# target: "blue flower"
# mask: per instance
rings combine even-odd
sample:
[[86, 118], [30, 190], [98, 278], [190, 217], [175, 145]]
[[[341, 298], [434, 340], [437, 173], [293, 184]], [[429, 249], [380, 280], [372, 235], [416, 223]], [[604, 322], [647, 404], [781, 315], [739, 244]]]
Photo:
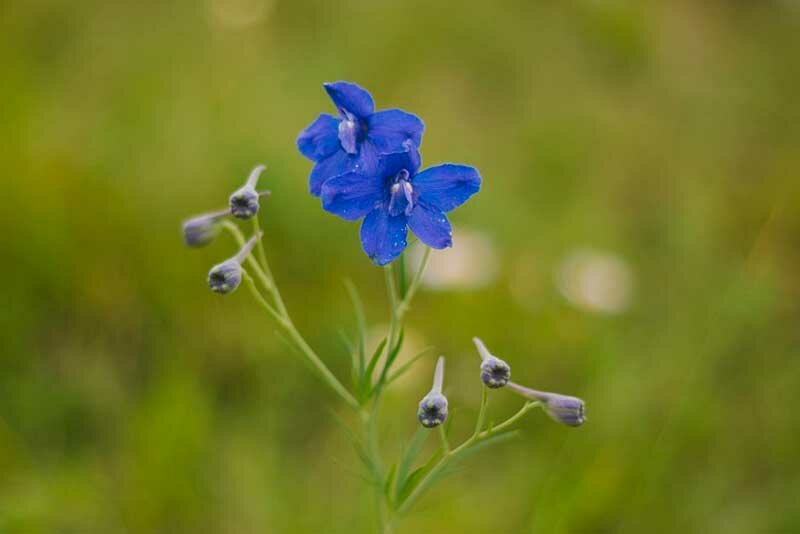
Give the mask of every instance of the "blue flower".
[[379, 155], [403, 150], [406, 142], [410, 141], [416, 147], [420, 147], [424, 125], [418, 117], [398, 109], [391, 109], [375, 112], [373, 98], [367, 91], [355, 84], [343, 81], [323, 84], [339, 113], [339, 119], [327, 114], [322, 114], [298, 136], [297, 145], [300, 152], [315, 163], [309, 178], [309, 189], [312, 195], [319, 196], [324, 182], [330, 178], [351, 171], [359, 171], [366, 175], [374, 174]]
[[376, 173], [364, 174], [358, 171], [347, 172], [327, 180], [320, 190], [324, 209], [345, 219], [354, 221], [363, 218], [360, 235], [363, 249], [373, 262], [385, 266], [399, 256], [407, 246], [407, 226], [424, 243], [433, 248], [440, 249], [452, 246], [452, 232], [446, 213], [461, 205], [480, 189], [481, 179], [475, 168], [457, 164], [443, 164], [426, 169], [418, 173], [420, 158], [416, 149], [407, 144], [406, 151], [387, 154], [378, 159]]

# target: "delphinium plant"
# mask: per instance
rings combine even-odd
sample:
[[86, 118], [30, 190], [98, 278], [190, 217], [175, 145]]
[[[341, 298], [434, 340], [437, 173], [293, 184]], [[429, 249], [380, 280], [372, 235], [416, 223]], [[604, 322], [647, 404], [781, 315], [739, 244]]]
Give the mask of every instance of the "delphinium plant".
[[[190, 247], [206, 246], [225, 229], [240, 247], [235, 255], [211, 268], [207, 279], [210, 290], [222, 295], [234, 292], [243, 283], [292, 347], [309, 362], [321, 381], [355, 413], [356, 428], [343, 425], [365, 470], [366, 478], [374, 490], [380, 532], [391, 532], [400, 518], [407, 514], [432, 485], [441, 480], [460, 460], [484, 447], [513, 438], [515, 424], [532, 409], [540, 408], [557, 422], [574, 427], [584, 423], [584, 402], [574, 397], [538, 391], [510, 382], [511, 366], [491, 353], [479, 338], [473, 338], [481, 362], [475, 374], [484, 383], [474, 432], [458, 444], [453, 443], [447, 398], [443, 395], [445, 356], [436, 361], [431, 391], [419, 401], [416, 416], [421, 425], [398, 460], [387, 463], [382, 454], [377, 420], [382, 397], [394, 381], [423, 359], [427, 352], [408, 358], [404, 364], [396, 365], [404, 342], [403, 325], [415, 294], [419, 288], [432, 250], [452, 247], [452, 231], [446, 213], [460, 206], [481, 189], [481, 177], [476, 169], [467, 165], [444, 164], [420, 170], [423, 122], [414, 115], [398, 109], [375, 111], [372, 96], [359, 86], [344, 81], [324, 85], [339, 115], [321, 114], [296, 139], [299, 151], [315, 163], [309, 177], [309, 192], [320, 199], [323, 209], [351, 222], [362, 219], [360, 233], [362, 248], [372, 262], [383, 269], [388, 294], [390, 317], [388, 332], [375, 347], [367, 346], [367, 327], [360, 298], [354, 285], [346, 284], [353, 303], [358, 330], [355, 341], [349, 343], [352, 364], [350, 385], [343, 384], [296, 328], [267, 262], [258, 215], [260, 199], [269, 192], [256, 189], [264, 166], [255, 167], [244, 185], [230, 196], [228, 208], [191, 218], [183, 226], [185, 243]], [[505, 388], [527, 399], [516, 413], [500, 423], [489, 422], [487, 413], [490, 391]], [[409, 228], [426, 248], [413, 274], [407, 278], [403, 253], [407, 245]], [[417, 460], [431, 431], [438, 435], [438, 447], [431, 457], [422, 461]], [[247, 239], [235, 219], [251, 221], [251, 237]]]

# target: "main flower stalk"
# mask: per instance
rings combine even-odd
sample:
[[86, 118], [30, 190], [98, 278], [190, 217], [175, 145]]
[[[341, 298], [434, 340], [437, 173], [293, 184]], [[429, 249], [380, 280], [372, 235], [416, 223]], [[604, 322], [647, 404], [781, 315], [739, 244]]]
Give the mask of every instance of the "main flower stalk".
[[[296, 139], [299, 151], [315, 163], [309, 175], [309, 192], [320, 200], [323, 209], [348, 221], [361, 221], [360, 244], [371, 261], [383, 268], [389, 303], [389, 332], [374, 350], [368, 351], [365, 312], [354, 284], [346, 285], [355, 309], [358, 334], [356, 342], [343, 335], [351, 354], [352, 387], [346, 387], [328, 367], [296, 327], [276, 283], [266, 255], [258, 217], [260, 199], [270, 192], [255, 189], [266, 166], [258, 165], [251, 172], [245, 184], [229, 196], [229, 208], [190, 218], [183, 225], [184, 242], [193, 248], [209, 245], [223, 228], [236, 240], [240, 252], [209, 270], [209, 287], [222, 296], [235, 292], [243, 280], [258, 305], [274, 320], [286, 342], [305, 358], [322, 381], [354, 411], [361, 425], [358, 430], [346, 429], [373, 487], [380, 531], [387, 534], [437, 480], [477, 448], [513, 437], [511, 427], [533, 408], [540, 407], [554, 420], [568, 426], [580, 426], [586, 421], [583, 401], [576, 397], [540, 391], [511, 382], [511, 368], [506, 362], [491, 354], [480, 339], [473, 338], [482, 360], [478, 376], [482, 380], [480, 408], [473, 432], [459, 444], [451, 448], [450, 426], [453, 420], [445, 390], [445, 356], [438, 356], [431, 391], [418, 402], [417, 419], [420, 426], [399, 460], [384, 469], [377, 417], [385, 389], [427, 353], [423, 352], [393, 368], [403, 347], [405, 318], [421, 282], [433, 249], [446, 249], [454, 244], [448, 214], [465, 203], [480, 190], [483, 180], [475, 167], [447, 162], [422, 169], [420, 150], [424, 125], [417, 116], [398, 109], [377, 110], [370, 92], [350, 82], [333, 82], [324, 86], [339, 115], [320, 114]], [[498, 424], [487, 423], [489, 392], [505, 388], [528, 399], [518, 412]], [[420, 262], [407, 282], [404, 253], [412, 232], [425, 248]], [[417, 468], [413, 468], [429, 434], [438, 434], [441, 443], [433, 456]], [[241, 221], [252, 220], [253, 233], [248, 242], [238, 226], [225, 219], [231, 216]]]

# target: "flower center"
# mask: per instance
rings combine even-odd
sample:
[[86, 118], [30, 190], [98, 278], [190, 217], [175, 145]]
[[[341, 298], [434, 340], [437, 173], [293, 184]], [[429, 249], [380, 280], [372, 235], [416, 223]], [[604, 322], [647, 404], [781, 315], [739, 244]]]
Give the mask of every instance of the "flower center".
[[344, 113], [338, 128], [338, 135], [342, 148], [349, 154], [356, 154], [358, 151], [358, 142], [362, 128], [357, 117], [355, 117], [348, 113]]
[[407, 170], [402, 169], [393, 180], [393, 182], [390, 187], [390, 198], [388, 208], [390, 216], [396, 216], [404, 213], [409, 216], [414, 206], [414, 189], [409, 179], [410, 175]]

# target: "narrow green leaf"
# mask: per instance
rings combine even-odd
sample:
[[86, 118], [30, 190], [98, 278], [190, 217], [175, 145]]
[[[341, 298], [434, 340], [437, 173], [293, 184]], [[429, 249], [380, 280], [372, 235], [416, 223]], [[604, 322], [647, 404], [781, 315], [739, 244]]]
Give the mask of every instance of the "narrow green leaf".
[[344, 284], [353, 305], [358, 333], [358, 341], [357, 346], [359, 350], [354, 355], [358, 360], [353, 362], [354, 367], [358, 369], [359, 376], [364, 373], [365, 365], [365, 351], [367, 336], [367, 325], [366, 316], [364, 310], [363, 302], [354, 283], [349, 279], [345, 279]]
[[375, 481], [369, 476], [359, 469], [354, 468], [343, 461], [335, 457], [331, 457], [331, 462], [343, 470], [346, 474], [356, 478], [360, 481], [371, 487], [375, 486]]
[[403, 487], [399, 490], [397, 498], [398, 508], [402, 505], [420, 481], [426, 474], [428, 470], [424, 467], [420, 467], [411, 473]]
[[[425, 491], [443, 479], [458, 471], [458, 464], [471, 455], [489, 446], [508, 441], [514, 438], [518, 435], [518, 431], [510, 431], [505, 433], [496, 435], [481, 441], [454, 456], [447, 468], [443, 469], [426, 480], [426, 486]], [[422, 471], [420, 474], [412, 473], [407, 484], [398, 500], [399, 506], [406, 500], [419, 482], [425, 475], [428, 471]], [[425, 466], [428, 470], [433, 464], [429, 466]]]
[[393, 503], [393, 489], [395, 482], [395, 477], [397, 473], [397, 464], [392, 464], [387, 475], [383, 488], [385, 497], [389, 503]]
[[398, 339], [395, 346], [387, 353], [387, 357], [379, 378], [376, 384], [375, 390], [380, 391], [385, 384], [387, 374], [400, 351], [402, 347], [404, 339], [404, 330], [401, 330], [399, 334]]
[[363, 375], [362, 376], [362, 388], [367, 392], [372, 386], [372, 375], [380, 357], [387, 343], [388, 338], [384, 337], [377, 347], [371, 358]]
[[348, 351], [351, 351], [354, 347], [352, 342], [348, 336], [343, 330], [339, 330], [338, 333], [340, 340], [345, 347]]
[[397, 499], [397, 504], [398, 508], [403, 504], [419, 483], [442, 457], [444, 451], [440, 449], [432, 455], [430, 459], [422, 466], [413, 471], [407, 478], [402, 488], [399, 488]]
[[371, 484], [379, 486], [382, 484], [380, 470], [370, 457], [365, 446], [348, 425], [334, 412], [330, 410], [333, 420], [342, 431], [346, 437], [351, 443], [359, 459], [363, 464], [367, 471], [369, 480]]
[[447, 418], [445, 422], [445, 435], [449, 438], [457, 410], [457, 409], [453, 408], [449, 413]]
[[422, 427], [418, 427], [407, 449], [401, 456], [401, 460], [398, 464], [397, 475], [397, 482], [395, 490], [395, 496], [397, 496], [406, 483], [406, 480], [413, 462], [422, 449], [426, 440], [431, 431]]
[[345, 331], [341, 330], [338, 333], [340, 340], [350, 356], [351, 364], [351, 380], [355, 389], [358, 390], [360, 379], [360, 375], [357, 366], [357, 357], [355, 353], [355, 348], [352, 341]]
[[401, 366], [393, 373], [387, 378], [386, 383], [387, 386], [399, 378], [404, 374], [420, 359], [428, 354], [433, 351], [433, 347], [428, 347], [424, 349], [424, 350], [417, 354], [408, 361]]

